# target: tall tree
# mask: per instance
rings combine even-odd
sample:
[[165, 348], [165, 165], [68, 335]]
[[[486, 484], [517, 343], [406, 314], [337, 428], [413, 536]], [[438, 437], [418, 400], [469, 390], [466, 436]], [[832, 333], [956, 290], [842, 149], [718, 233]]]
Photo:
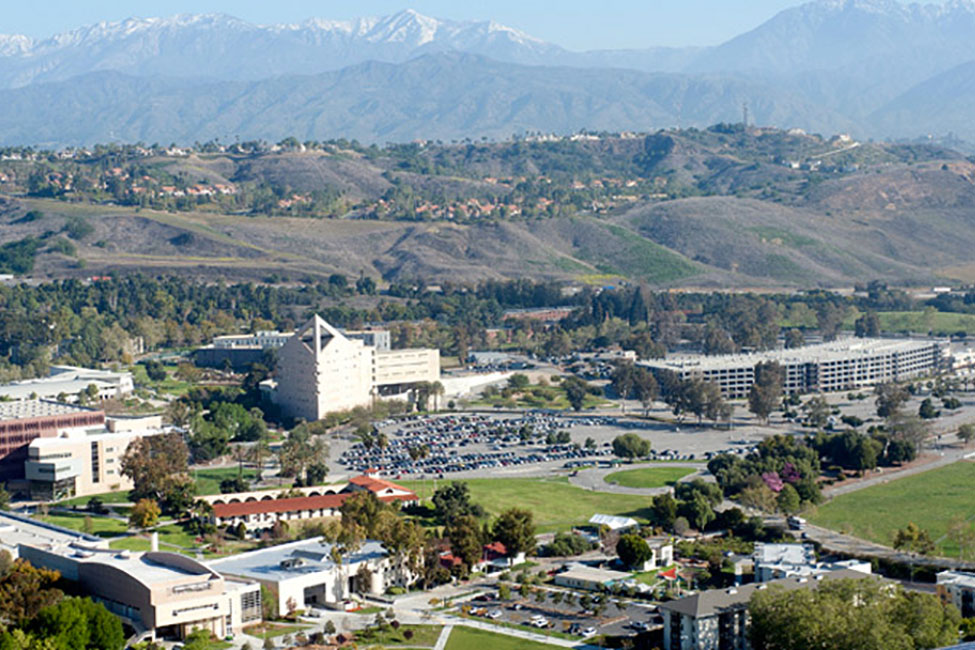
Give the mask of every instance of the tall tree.
[[511, 508], [502, 512], [492, 527], [492, 533], [496, 540], [503, 543], [511, 557], [521, 553], [528, 555], [534, 554], [536, 546], [535, 533], [535, 527], [532, 511], [515, 508]]
[[158, 501], [165, 501], [167, 496], [167, 487], [172, 477], [186, 474], [188, 467], [188, 450], [180, 434], [172, 433], [138, 438], [131, 443], [122, 458], [121, 472], [133, 481], [134, 486], [130, 496], [134, 500], [146, 498]]
[[784, 381], [783, 371], [780, 365], [774, 362], [763, 362], [755, 365], [755, 381], [749, 392], [748, 402], [750, 411], [767, 423], [771, 414], [779, 405], [782, 396]]

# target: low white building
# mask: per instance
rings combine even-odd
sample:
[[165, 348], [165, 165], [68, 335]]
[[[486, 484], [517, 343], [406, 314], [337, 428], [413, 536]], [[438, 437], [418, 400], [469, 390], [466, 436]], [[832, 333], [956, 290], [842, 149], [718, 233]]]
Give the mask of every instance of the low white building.
[[580, 564], [569, 564], [567, 570], [553, 575], [553, 583], [559, 586], [592, 591], [601, 591], [617, 583], [624, 583], [632, 578], [632, 574], [613, 570], [595, 568]]
[[756, 543], [752, 557], [756, 582], [766, 582], [791, 577], [809, 577], [841, 570], [853, 570], [868, 575], [872, 573], [871, 563], [859, 560], [849, 560], [830, 562], [817, 561], [814, 547], [810, 544], [784, 544]]
[[341, 608], [356, 595], [381, 595], [391, 586], [408, 586], [413, 578], [400, 563], [396, 562], [379, 542], [369, 539], [355, 549], [346, 551], [318, 537], [247, 552], [210, 562], [209, 567], [223, 574], [260, 582], [274, 594], [278, 611], [282, 615], [314, 605]]
[[18, 381], [0, 386], [0, 398], [17, 401], [34, 399], [76, 402], [81, 391], [88, 390], [93, 384], [96, 388], [98, 400], [122, 398], [135, 390], [131, 373], [66, 366], [51, 366], [48, 377]]

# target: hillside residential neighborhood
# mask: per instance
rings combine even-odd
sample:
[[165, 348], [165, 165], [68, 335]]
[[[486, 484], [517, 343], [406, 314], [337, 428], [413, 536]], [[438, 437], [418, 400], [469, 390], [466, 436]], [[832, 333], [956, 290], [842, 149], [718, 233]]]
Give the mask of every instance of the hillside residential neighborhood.
[[975, 647], [975, 152], [975, 0], [782, 0], [778, 2], [452, 3], [251, 3], [199, 0], [181, 14], [157, 0], [5, 5], [0, 57], [0, 650], [591, 650], [970, 650]]

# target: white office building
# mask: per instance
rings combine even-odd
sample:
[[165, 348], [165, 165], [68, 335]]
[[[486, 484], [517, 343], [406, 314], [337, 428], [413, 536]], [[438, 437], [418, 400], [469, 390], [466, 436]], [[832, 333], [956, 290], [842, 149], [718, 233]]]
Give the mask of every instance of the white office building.
[[286, 415], [311, 421], [321, 419], [327, 413], [371, 405], [373, 401], [383, 395], [403, 394], [418, 383], [438, 381], [440, 376], [439, 351], [434, 349], [383, 350], [368, 344], [361, 338], [351, 338], [316, 315], [279, 349], [276, 380], [261, 385]]
[[93, 384], [97, 391], [96, 399], [100, 400], [120, 398], [130, 394], [134, 388], [132, 373], [64, 366], [51, 366], [48, 377], [16, 381], [0, 387], [0, 399], [19, 401], [37, 399], [76, 402], [81, 391], [88, 390]]
[[755, 380], [755, 368], [759, 363], [775, 362], [784, 370], [784, 392], [804, 393], [854, 390], [887, 382], [907, 380], [932, 373], [939, 368], [944, 358], [945, 343], [931, 340], [846, 338], [842, 340], [792, 349], [782, 349], [756, 353], [712, 356], [700, 355], [674, 355], [661, 360], [640, 361], [659, 378], [668, 372], [682, 380], [697, 378], [717, 384], [726, 398], [746, 398]]
[[319, 537], [297, 541], [243, 553], [209, 562], [209, 566], [222, 574], [259, 582], [270, 590], [277, 600], [278, 613], [283, 615], [295, 610], [317, 605], [341, 609], [357, 595], [381, 595], [391, 586], [408, 586], [413, 577], [375, 540], [366, 540], [358, 548], [343, 551]]

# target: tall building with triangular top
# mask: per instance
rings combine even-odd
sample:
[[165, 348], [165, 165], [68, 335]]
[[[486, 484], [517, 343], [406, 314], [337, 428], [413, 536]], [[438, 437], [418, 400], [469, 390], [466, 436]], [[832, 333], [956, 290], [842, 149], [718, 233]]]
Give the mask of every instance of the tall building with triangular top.
[[271, 397], [285, 415], [310, 421], [321, 419], [326, 413], [348, 410], [358, 406], [370, 406], [375, 399], [406, 395], [417, 383], [438, 381], [440, 376], [439, 350], [433, 349], [413, 349], [391, 350], [382, 345], [369, 345], [371, 339], [347, 336], [316, 314], [282, 346], [278, 354], [276, 381]]

